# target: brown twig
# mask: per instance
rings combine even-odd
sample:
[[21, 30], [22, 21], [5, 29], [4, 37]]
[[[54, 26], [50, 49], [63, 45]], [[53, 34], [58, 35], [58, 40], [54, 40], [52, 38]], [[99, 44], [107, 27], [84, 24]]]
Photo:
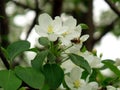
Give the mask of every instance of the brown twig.
[[103, 28], [103, 32], [99, 38], [94, 40], [94, 43], [96, 43], [96, 42], [101, 40], [103, 36], [104, 36], [113, 29], [115, 24], [117, 21], [118, 20], [120, 19], [118, 18], [117, 18], [108, 25], [104, 27]]
[[8, 36], [9, 32], [9, 25], [7, 24], [9, 24], [7, 16], [5, 10], [5, 2], [7, 1], [3, 0], [0, 0], [0, 17], [1, 15], [0, 20], [0, 42], [2, 47], [6, 48], [9, 44], [9, 40]]
[[120, 13], [119, 9], [117, 9], [115, 5], [109, 0], [104, 0], [110, 7], [120, 18]]
[[16, 5], [21, 7], [25, 9], [35, 10], [35, 9], [29, 6], [24, 4], [14, 0], [12, 2], [16, 4]]
[[52, 4], [52, 11], [53, 9], [52, 14], [53, 19], [55, 16], [60, 16], [62, 10], [63, 0], [53, 0], [52, 2], [53, 6]]

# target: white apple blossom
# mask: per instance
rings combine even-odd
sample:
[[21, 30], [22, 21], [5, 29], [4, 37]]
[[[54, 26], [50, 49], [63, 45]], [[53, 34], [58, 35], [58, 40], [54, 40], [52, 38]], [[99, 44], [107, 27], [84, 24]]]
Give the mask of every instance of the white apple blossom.
[[[71, 16], [70, 16], [65, 20], [63, 22], [63, 26], [68, 28], [67, 29], [61, 36], [60, 39], [63, 45], [68, 46], [71, 44], [71, 40], [77, 36], [81, 35], [80, 34], [80, 30], [79, 33], [76, 29], [75, 31], [76, 27], [76, 23], [77, 25], [76, 19], [75, 19]], [[82, 28], [78, 29], [81, 30], [81, 29]]]
[[89, 35], [85, 35], [81, 36], [79, 39], [79, 37], [77, 38], [78, 42], [73, 42], [73, 48], [72, 46], [70, 52], [75, 53], [76, 53], [80, 52], [81, 46], [82, 48], [83, 42], [85, 42], [89, 37]]
[[77, 46], [82, 46], [82, 43], [88, 39], [89, 35], [85, 35], [81, 36], [82, 29], [80, 25], [77, 25], [76, 19], [71, 16], [70, 16], [65, 20], [63, 22], [63, 26], [66, 27], [67, 27], [67, 29], [62, 35], [60, 39], [61, 39], [63, 45], [64, 45], [68, 46], [72, 44], [71, 40], [76, 39], [81, 42], [78, 44], [81, 44]]
[[73, 40], [72, 46], [65, 51], [67, 53], [73, 53], [77, 54], [80, 53], [80, 50], [83, 44], [83, 42], [85, 42], [89, 37], [89, 35], [84, 35], [79, 38], [75, 39], [75, 41]]
[[83, 70], [78, 67], [74, 67], [71, 72], [70, 75], [70, 77], [66, 75], [65, 77], [65, 81], [68, 86], [71, 90], [77, 90], [86, 84], [85, 80], [81, 79], [80, 80], [82, 73]]
[[71, 72], [70, 75], [70, 76], [65, 75], [65, 81], [66, 83], [70, 89], [71, 90], [97, 90], [98, 86], [99, 85], [95, 82], [92, 82], [88, 83], [88, 82], [82, 79], [81, 78], [83, 70], [82, 69], [78, 67], [74, 67]]
[[[76, 19], [71, 16], [67, 16], [66, 18], [65, 16], [61, 15], [61, 18], [63, 22], [63, 26], [67, 27], [67, 30], [62, 34], [61, 39], [63, 45], [68, 45], [71, 44], [71, 40], [76, 38], [79, 39], [80, 36], [81, 36], [82, 29], [80, 25], [77, 25], [77, 22]], [[77, 25], [77, 26], [76, 25]], [[82, 39], [82, 38], [81, 39]]]
[[103, 66], [102, 62], [101, 64], [101, 59], [96, 56], [94, 56], [91, 52], [87, 51], [83, 52], [85, 53], [79, 53], [80, 56], [84, 57], [84, 59], [88, 61], [88, 62], [92, 69], [93, 68], [99, 68]]
[[35, 25], [35, 29], [38, 34], [42, 37], [49, 37], [47, 38], [51, 41], [56, 41], [60, 34], [64, 33], [65, 28], [63, 27], [62, 26], [62, 21], [60, 17], [57, 17], [53, 20], [48, 14], [44, 13], [45, 14], [41, 14], [39, 17], [39, 25]]
[[67, 46], [71, 45], [72, 41], [71, 43], [71, 40], [76, 39], [80, 41], [79, 45], [75, 45], [81, 47], [83, 42], [87, 40], [89, 36], [87, 35], [85, 35], [81, 36], [81, 32], [82, 30], [80, 25], [76, 26], [77, 22], [76, 19], [71, 16], [70, 16], [65, 20], [63, 21], [61, 17], [57, 16], [56, 16], [54, 20], [47, 14], [45, 12], [43, 15], [42, 13], [39, 17], [39, 25], [35, 25], [35, 29], [38, 34], [42, 37], [49, 37], [47, 38], [51, 41], [56, 41], [58, 38], [59, 36], [59, 40], [63, 43], [61, 44]]

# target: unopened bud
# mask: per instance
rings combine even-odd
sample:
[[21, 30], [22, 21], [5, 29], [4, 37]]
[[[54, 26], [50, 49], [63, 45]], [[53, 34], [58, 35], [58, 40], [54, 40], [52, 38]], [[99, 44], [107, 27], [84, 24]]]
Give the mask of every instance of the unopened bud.
[[95, 49], [93, 49], [92, 52], [94, 56], [97, 56], [97, 50]]
[[100, 58], [102, 58], [103, 54], [101, 52], [100, 54]]

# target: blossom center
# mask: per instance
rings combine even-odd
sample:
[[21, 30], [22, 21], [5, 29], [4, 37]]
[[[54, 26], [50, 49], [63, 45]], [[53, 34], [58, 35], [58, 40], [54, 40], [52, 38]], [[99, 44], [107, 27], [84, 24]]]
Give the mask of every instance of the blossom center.
[[48, 32], [49, 34], [53, 33], [53, 28], [50, 24], [50, 26], [48, 26]]
[[65, 32], [61, 35], [63, 35], [64, 38], [68, 33], [69, 32]]
[[77, 80], [73, 82], [75, 88], [79, 88], [80, 86], [80, 82], [81, 81]]
[[81, 42], [79, 38], [75, 38], [71, 40], [71, 42], [76, 44], [80, 44], [80, 42]]

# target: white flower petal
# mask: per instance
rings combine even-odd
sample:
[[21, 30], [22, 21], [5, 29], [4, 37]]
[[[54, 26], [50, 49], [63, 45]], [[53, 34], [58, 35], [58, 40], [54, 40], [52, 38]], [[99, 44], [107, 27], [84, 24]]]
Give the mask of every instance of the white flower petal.
[[77, 23], [76, 18], [75, 20], [72, 16], [70, 17], [65, 21], [63, 23], [64, 26], [67, 26], [71, 28], [71, 29], [75, 28], [75, 27]]
[[58, 37], [57, 35], [53, 34], [49, 34], [48, 37], [49, 40], [52, 41], [56, 41]]
[[99, 68], [103, 66], [103, 65], [100, 60], [99, 58], [94, 56], [93, 61], [91, 63], [91, 67], [94, 68]]
[[112, 86], [107, 86], [107, 90], [116, 90], [116, 88]]
[[80, 40], [83, 42], [87, 40], [89, 37], [89, 35], [84, 35], [82, 36], [81, 36]]
[[74, 86], [72, 81], [71, 78], [66, 75], [65, 76], [65, 81], [69, 88], [73, 88]]
[[65, 38], [62, 38], [61, 36], [60, 40], [62, 43], [62, 45], [69, 46], [71, 45], [71, 41], [69, 39]]
[[64, 26], [62, 26], [59, 31], [59, 32], [56, 33], [61, 34], [62, 34], [66, 32], [68, 29], [68, 27]]
[[80, 35], [81, 33], [76, 31], [72, 33], [72, 37], [75, 37], [72, 39], [80, 37]]
[[35, 24], [35, 29], [36, 33], [37, 33], [41, 36], [48, 36], [44, 29], [43, 30], [40, 26], [36, 25]]
[[56, 17], [54, 21], [52, 23], [53, 29], [55, 33], [59, 33], [62, 27], [62, 21], [60, 17]]
[[92, 87], [92, 90], [98, 90], [98, 83], [94, 82], [91, 82], [87, 84]]
[[80, 25], [79, 25], [75, 28], [75, 32], [76, 31], [80, 33], [80, 37], [81, 35], [82, 29]]
[[86, 81], [82, 79], [80, 79], [80, 88], [84, 86], [86, 86]]
[[48, 14], [44, 13], [45, 14], [41, 14], [39, 17], [39, 25], [43, 28], [47, 28], [49, 24], [50, 25], [52, 21], [52, 19]]
[[79, 54], [84, 57], [84, 59], [88, 61], [89, 65], [93, 68], [99, 68], [103, 66], [102, 62], [101, 64], [101, 59], [96, 56], [95, 56], [90, 52], [86, 51], [86, 52]]
[[57, 16], [56, 18], [55, 16], [55, 20], [53, 22], [53, 26], [55, 26], [57, 28], [62, 27], [62, 22], [61, 18]]
[[80, 33], [75, 31], [71, 31], [73, 32], [67, 33], [69, 34], [65, 36], [67, 37], [71, 40], [79, 37], [80, 35]]
[[71, 77], [73, 81], [79, 80], [81, 78], [82, 72], [83, 71], [79, 66], [78, 68], [77, 66], [73, 68], [70, 74], [70, 78]]
[[67, 51], [71, 53], [78, 54], [80, 51], [81, 45], [75, 44], [71, 47], [67, 50]]

